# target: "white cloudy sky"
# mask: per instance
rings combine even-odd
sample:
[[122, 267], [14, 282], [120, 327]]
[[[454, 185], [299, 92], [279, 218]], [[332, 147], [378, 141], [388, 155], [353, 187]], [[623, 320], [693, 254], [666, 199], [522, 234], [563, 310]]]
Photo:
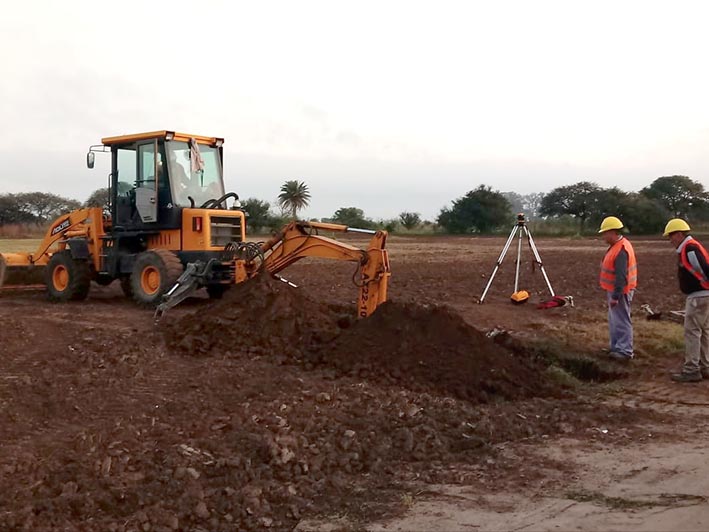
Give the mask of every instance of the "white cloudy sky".
[[661, 175], [682, 173], [707, 184], [709, 166], [709, 71], [707, 67], [709, 3], [675, 1], [400, 1], [130, 1], [115, 2], [73, 1], [4, 2], [0, 19], [1, 80], [0, 85], [0, 192], [43, 190], [83, 199], [104, 183], [109, 169], [105, 158], [91, 172], [83, 165], [86, 148], [107, 135], [164, 129], [225, 137], [227, 189], [273, 201], [285, 179], [302, 179], [311, 187], [312, 203], [306, 216], [327, 216], [342, 206], [359, 206], [371, 217], [390, 217], [409, 209], [431, 218], [451, 200], [482, 183], [527, 194], [586, 179], [635, 191]]

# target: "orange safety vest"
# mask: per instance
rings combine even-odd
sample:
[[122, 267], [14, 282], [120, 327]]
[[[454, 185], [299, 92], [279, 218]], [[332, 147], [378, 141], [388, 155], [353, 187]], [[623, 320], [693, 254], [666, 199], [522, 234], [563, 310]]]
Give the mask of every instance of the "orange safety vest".
[[627, 283], [622, 294], [627, 294], [637, 287], [637, 264], [633, 248], [631, 244], [626, 238], [622, 237], [617, 242], [610, 246], [601, 264], [600, 281], [601, 288], [609, 292], [614, 291], [616, 278], [615, 267], [615, 260], [621, 250], [624, 248], [628, 255]]
[[703, 255], [707, 263], [709, 263], [709, 255], [704, 247], [696, 240], [691, 237], [688, 238], [680, 253], [680, 264], [695, 277], [699, 281], [702, 288], [709, 289], [709, 281], [703, 271], [695, 269], [688, 260], [687, 253], [687, 246], [691, 244], [695, 245]]

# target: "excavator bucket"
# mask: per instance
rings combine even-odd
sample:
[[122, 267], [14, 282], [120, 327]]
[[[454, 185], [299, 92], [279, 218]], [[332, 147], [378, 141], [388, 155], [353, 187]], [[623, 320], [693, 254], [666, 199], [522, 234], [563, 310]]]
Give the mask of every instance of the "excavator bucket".
[[0, 289], [8, 289], [27, 288], [31, 287], [38, 288], [43, 288], [45, 285], [45, 267], [42, 265], [32, 265], [29, 261], [28, 255], [20, 253], [10, 253], [8, 254], [0, 254]]

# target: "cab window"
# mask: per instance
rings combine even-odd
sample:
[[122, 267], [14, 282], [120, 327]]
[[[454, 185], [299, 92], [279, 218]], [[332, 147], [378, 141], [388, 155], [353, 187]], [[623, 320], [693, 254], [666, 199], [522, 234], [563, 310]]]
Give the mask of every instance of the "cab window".
[[174, 202], [178, 205], [186, 207], [191, 206], [190, 197], [194, 200], [195, 205], [199, 206], [211, 199], [217, 199], [224, 194], [221, 163], [218, 148], [199, 144], [200, 154], [204, 162], [204, 169], [198, 170], [193, 168], [190, 149], [187, 142], [171, 141], [167, 145], [168, 166]]
[[156, 179], [155, 174], [155, 143], [154, 143], [139, 145], [138, 148], [138, 159], [139, 163], [138, 168], [138, 175], [136, 181], [136, 187], [147, 188], [155, 188]]
[[133, 188], [136, 181], [137, 175], [136, 171], [137, 167], [137, 157], [135, 148], [119, 148], [117, 151], [117, 168], [118, 172], [117, 191], [117, 195], [126, 197]]

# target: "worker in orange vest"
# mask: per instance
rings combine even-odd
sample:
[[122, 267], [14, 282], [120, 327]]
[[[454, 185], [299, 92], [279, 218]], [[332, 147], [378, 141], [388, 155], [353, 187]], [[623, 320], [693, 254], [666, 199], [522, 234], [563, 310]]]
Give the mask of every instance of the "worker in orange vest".
[[629, 240], [620, 233], [624, 226], [619, 218], [611, 216], [602, 221], [599, 232], [609, 247], [602, 261], [600, 276], [600, 285], [607, 295], [610, 347], [609, 356], [615, 360], [628, 361], [633, 358], [633, 331], [631, 319], [631, 304], [634, 292], [637, 285], [637, 265], [634, 250]]
[[685, 310], [684, 332], [685, 340], [685, 359], [682, 371], [671, 375], [672, 380], [679, 382], [697, 382], [705, 378], [709, 379], [709, 255], [703, 245], [689, 235], [690, 227], [684, 219], [674, 218], [667, 223], [663, 235], [669, 237], [670, 242], [676, 249], [679, 261], [678, 274], [680, 289], [687, 296]]

